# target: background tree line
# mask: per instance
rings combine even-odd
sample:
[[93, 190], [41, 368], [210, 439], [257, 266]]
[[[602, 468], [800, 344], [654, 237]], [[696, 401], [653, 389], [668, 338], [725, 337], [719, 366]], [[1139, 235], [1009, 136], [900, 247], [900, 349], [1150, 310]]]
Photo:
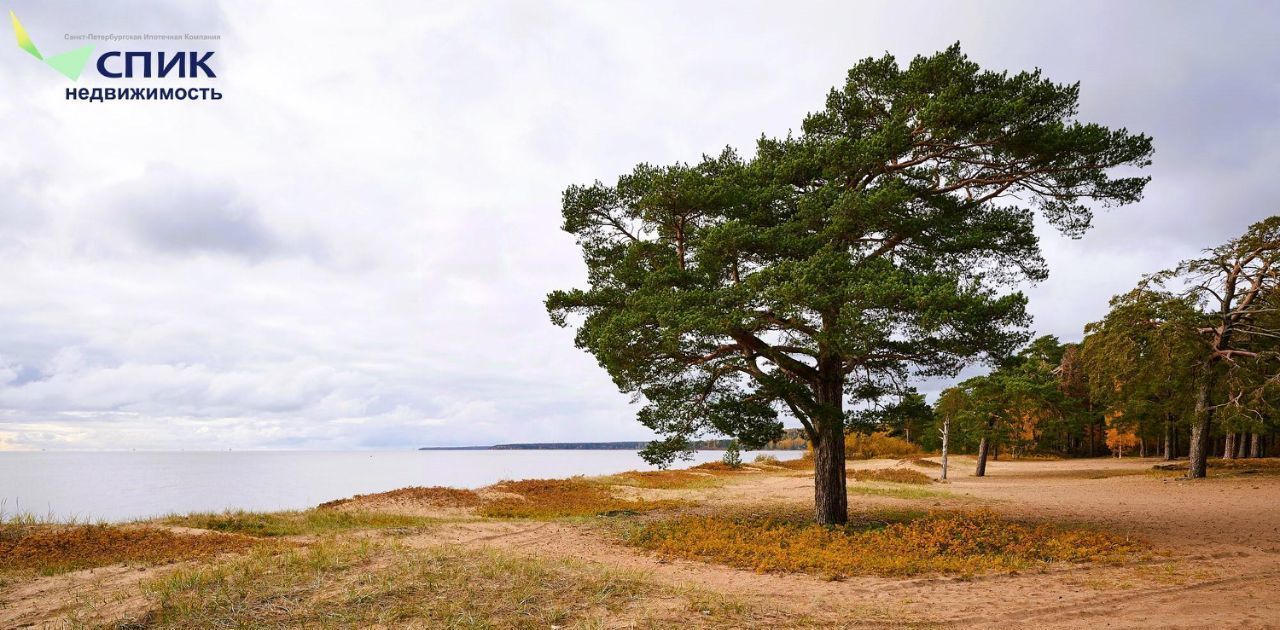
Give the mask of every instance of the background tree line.
[[1099, 321], [1086, 324], [1081, 343], [1062, 343], [1054, 336], [1040, 336], [982, 376], [973, 377], [943, 391], [931, 409], [885, 415], [880, 427], [932, 449], [940, 448], [940, 425], [950, 423], [950, 451], [978, 453], [981, 474], [987, 454], [1086, 456], [1102, 454], [1189, 457], [1191, 476], [1204, 476], [1206, 456], [1229, 458], [1260, 457], [1280, 452], [1280, 372], [1277, 258], [1280, 254], [1280, 217], [1272, 217], [1251, 226], [1245, 234], [1173, 268], [1146, 276], [1135, 289], [1111, 299], [1109, 312]]

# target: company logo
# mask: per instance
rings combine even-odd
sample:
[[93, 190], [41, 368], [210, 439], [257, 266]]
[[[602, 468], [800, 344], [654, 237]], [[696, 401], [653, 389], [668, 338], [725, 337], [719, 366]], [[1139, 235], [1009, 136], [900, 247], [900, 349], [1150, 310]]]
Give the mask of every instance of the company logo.
[[39, 51], [14, 13], [11, 9], [10, 14], [17, 42], [19, 47], [73, 81], [77, 80], [86, 66], [93, 51], [94, 45], [86, 46], [46, 58]]

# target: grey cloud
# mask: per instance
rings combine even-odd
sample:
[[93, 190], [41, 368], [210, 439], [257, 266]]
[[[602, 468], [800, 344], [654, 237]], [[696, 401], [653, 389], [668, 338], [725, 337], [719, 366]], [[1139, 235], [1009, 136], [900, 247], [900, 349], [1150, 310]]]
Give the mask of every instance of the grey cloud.
[[329, 260], [330, 250], [325, 241], [310, 231], [302, 229], [286, 233], [267, 224], [260, 206], [240, 195], [232, 182], [209, 183], [168, 168], [149, 169], [145, 176], [115, 190], [103, 220], [123, 228], [136, 243], [151, 251], [171, 256], [184, 256], [208, 254], [229, 256], [255, 263], [271, 258], [287, 256], [304, 256], [320, 262]]
[[262, 221], [257, 210], [225, 189], [202, 190], [188, 190], [172, 197], [156, 199], [152, 194], [136, 200], [121, 209], [136, 236], [146, 245], [158, 251], [176, 254], [195, 252], [226, 253], [257, 261], [283, 252], [283, 245]]

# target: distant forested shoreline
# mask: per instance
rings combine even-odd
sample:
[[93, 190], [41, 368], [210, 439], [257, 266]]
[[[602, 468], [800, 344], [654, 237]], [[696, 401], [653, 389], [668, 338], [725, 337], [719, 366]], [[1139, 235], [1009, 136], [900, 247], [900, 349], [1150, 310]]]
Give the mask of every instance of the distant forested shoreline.
[[[620, 441], [618, 442], [561, 442], [500, 444], [487, 446], [433, 447], [419, 447], [419, 451], [474, 450], [640, 450], [647, 446], [648, 441]], [[763, 450], [806, 450], [807, 444], [799, 429], [785, 429], [783, 438], [767, 444]], [[726, 448], [732, 440], [728, 439], [709, 439], [694, 442], [695, 448], [706, 450], [721, 450]]]

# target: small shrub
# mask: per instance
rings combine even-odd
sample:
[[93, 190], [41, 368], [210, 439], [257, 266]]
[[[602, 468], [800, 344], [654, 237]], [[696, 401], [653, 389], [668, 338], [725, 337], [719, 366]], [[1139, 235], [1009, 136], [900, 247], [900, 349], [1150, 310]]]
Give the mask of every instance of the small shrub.
[[742, 465], [741, 452], [737, 440], [731, 440], [727, 446], [722, 458], [723, 463], [734, 469], [740, 468]]
[[241, 536], [217, 534], [185, 534], [154, 527], [106, 525], [39, 525], [35, 526], [4, 526], [4, 535], [0, 537], [0, 573], [26, 571], [47, 575], [124, 563], [159, 564], [174, 561], [209, 557], [222, 553], [246, 551], [260, 542]]
[[506, 518], [554, 518], [591, 516], [615, 512], [640, 512], [679, 506], [681, 502], [666, 500], [631, 500], [614, 497], [606, 485], [592, 482], [580, 477], [565, 479], [536, 479], [502, 482], [489, 488], [495, 491], [519, 496], [515, 497], [504, 496], [486, 501], [476, 512], [484, 516]]
[[805, 572], [836, 578], [852, 575], [908, 576], [927, 573], [974, 574], [995, 571], [1014, 571], [1054, 562], [1114, 561], [1145, 549], [1143, 544], [1131, 538], [1093, 530], [1008, 521], [989, 511], [934, 513], [921, 518], [907, 518], [888, 522], [866, 519], [843, 528], [817, 525], [794, 513], [751, 514], [738, 516], [703, 516], [689, 515], [641, 524], [625, 535], [626, 542], [669, 556], [706, 560], [760, 571]]
[[760, 465], [780, 467], [782, 466], [782, 462], [775, 456], [766, 454], [759, 454], [754, 459], [754, 463]]
[[855, 470], [849, 472], [849, 476], [858, 481], [874, 481], [926, 485], [933, 481], [929, 476], [914, 470], [903, 468], [891, 468], [887, 469], [867, 470]]

